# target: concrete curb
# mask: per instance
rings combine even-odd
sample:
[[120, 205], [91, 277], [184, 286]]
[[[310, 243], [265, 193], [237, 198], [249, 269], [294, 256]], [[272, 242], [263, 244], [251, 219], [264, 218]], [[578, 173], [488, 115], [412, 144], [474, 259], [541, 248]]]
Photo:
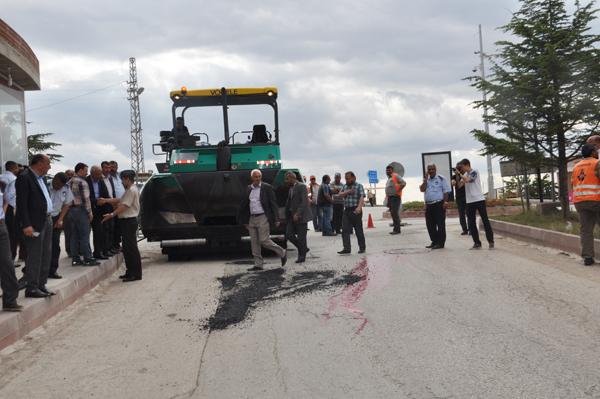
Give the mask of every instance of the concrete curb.
[[20, 291], [18, 301], [24, 308], [22, 312], [0, 312], [0, 350], [10, 345], [41, 325], [62, 310], [70, 305], [116, 271], [123, 260], [123, 255], [119, 254], [101, 262], [101, 265], [92, 267], [73, 267], [66, 264], [70, 259], [64, 258], [59, 272], [65, 277], [60, 280], [49, 280], [47, 287], [57, 294], [53, 296], [41, 299], [33, 298], [24, 298], [24, 291]]
[[[581, 250], [579, 236], [571, 234], [564, 233], [533, 227], [507, 222], [490, 219], [491, 224], [494, 231], [508, 236], [544, 246], [555, 248], [567, 252], [580, 254]], [[600, 240], [595, 239], [594, 246], [596, 253], [600, 253]]]
[[[511, 215], [518, 214], [522, 212], [522, 206], [497, 206], [495, 207], [487, 207], [488, 214], [492, 216], [505, 215]], [[409, 211], [402, 211], [400, 216], [403, 218], [424, 218], [425, 214], [425, 210], [411, 210]], [[446, 217], [458, 217], [458, 210], [455, 208], [449, 208], [446, 213]], [[391, 219], [391, 215], [389, 211], [384, 211], [382, 218], [385, 219]]]

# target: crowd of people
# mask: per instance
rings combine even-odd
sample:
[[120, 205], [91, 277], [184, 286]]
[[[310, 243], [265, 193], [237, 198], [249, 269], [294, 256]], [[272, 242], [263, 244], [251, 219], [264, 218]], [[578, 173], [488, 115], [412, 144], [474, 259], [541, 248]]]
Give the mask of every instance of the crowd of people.
[[[21, 309], [16, 300], [19, 289], [25, 288], [25, 297], [44, 298], [55, 294], [46, 288], [47, 279], [60, 279], [59, 266], [61, 234], [64, 230], [66, 251], [73, 266], [94, 266], [122, 251], [127, 271], [120, 277], [125, 282], [140, 280], [142, 276], [141, 258], [137, 245], [137, 218], [139, 211], [139, 193], [135, 184], [135, 171], [118, 172], [118, 164], [114, 161], [104, 161], [89, 168], [85, 163], [79, 163], [71, 170], [56, 173], [48, 186], [45, 178], [50, 168], [50, 160], [46, 155], [34, 155], [27, 167], [8, 161], [0, 178], [0, 278], [3, 292], [3, 309], [17, 311]], [[324, 236], [342, 235], [342, 247], [337, 254], [343, 255], [352, 253], [351, 235], [355, 235], [359, 254], [366, 253], [366, 243], [363, 227], [363, 209], [368, 198], [365, 189], [351, 170], [345, 173], [343, 183], [341, 173], [335, 173], [333, 182], [328, 174], [323, 176], [319, 185], [313, 175], [307, 184], [296, 172], [288, 171], [284, 177], [289, 190], [285, 207], [285, 239], [297, 248], [297, 263], [304, 263], [310, 250], [307, 244], [308, 223]], [[478, 171], [471, 168], [469, 160], [464, 159], [457, 164], [451, 179], [437, 173], [436, 165], [429, 165], [420, 190], [424, 193], [426, 223], [431, 242], [427, 247], [435, 250], [444, 248], [446, 239], [445, 217], [449, 199], [454, 185], [463, 234], [470, 234], [474, 240], [473, 249], [481, 248], [476, 219], [477, 211], [482, 219], [490, 249], [494, 247], [493, 232], [488, 219]], [[280, 227], [279, 209], [273, 187], [262, 180], [262, 172], [257, 168], [251, 172], [251, 182], [240, 208], [239, 220], [249, 231], [254, 265], [249, 271], [263, 270], [262, 248], [270, 250], [278, 255], [283, 268], [287, 261], [287, 250], [270, 239], [271, 226]], [[386, 168], [385, 201], [392, 217], [392, 235], [401, 234], [401, 218], [402, 194], [407, 184], [390, 163]], [[23, 277], [17, 281], [15, 270], [19, 265], [15, 260], [24, 262]]]
[[[64, 230], [65, 249], [73, 266], [98, 266], [102, 262], [122, 251], [127, 271], [120, 277], [125, 283], [142, 279], [141, 259], [137, 245], [137, 218], [139, 211], [139, 193], [135, 184], [135, 172], [129, 169], [118, 173], [118, 164], [114, 161], [104, 161], [98, 166], [89, 167], [84, 163], [78, 163], [74, 169], [56, 173], [47, 185], [46, 177], [51, 166], [51, 160], [44, 154], [35, 154], [27, 167], [12, 161], [5, 162], [5, 171], [0, 176], [0, 279], [3, 309], [7, 311], [20, 311], [23, 307], [17, 303], [18, 291], [25, 288], [25, 297], [45, 298], [55, 294], [46, 287], [48, 279], [61, 279], [59, 272], [59, 262], [61, 251], [61, 236]], [[16, 269], [22, 265], [18, 262], [24, 262], [21, 279], [17, 280]]]
[[[345, 183], [341, 183], [341, 173], [335, 173], [333, 183], [329, 175], [324, 175], [321, 180], [321, 184], [316, 183], [316, 178], [312, 175], [308, 184], [304, 184], [295, 172], [289, 170], [285, 175], [285, 181], [289, 189], [285, 206], [286, 240], [296, 246], [298, 255], [296, 263], [305, 263], [307, 253], [311, 250], [307, 246], [308, 223], [312, 221], [314, 230], [325, 236], [335, 236], [341, 233], [343, 240], [343, 247], [338, 254], [351, 254], [351, 234], [355, 233], [358, 244], [358, 253], [365, 253], [366, 245], [362, 222], [362, 210], [365, 204], [365, 190], [362, 184], [357, 182], [355, 174], [351, 171], [345, 173]], [[254, 264], [250, 271], [258, 271], [263, 269], [262, 248], [269, 249], [279, 255], [282, 267], [287, 263], [287, 251], [270, 239], [270, 226], [279, 227], [278, 208], [273, 187], [262, 180], [262, 173], [258, 168], [251, 172], [252, 185], [250, 184], [241, 206], [239, 219], [249, 231]]]
[[[335, 236], [341, 233], [343, 246], [338, 255], [351, 254], [351, 235], [355, 233], [358, 245], [358, 253], [365, 253], [366, 247], [362, 214], [367, 196], [363, 185], [357, 182], [355, 174], [350, 171], [345, 173], [345, 183], [341, 182], [342, 174], [336, 173], [332, 182], [329, 175], [324, 175], [319, 185], [313, 175], [307, 184], [301, 183], [294, 172], [288, 171], [285, 176], [289, 191], [285, 208], [286, 228], [286, 240], [296, 246], [298, 251], [297, 263], [304, 263], [309, 250], [307, 240], [308, 223], [312, 221], [314, 230], [325, 236]], [[482, 248], [476, 221], [477, 211], [482, 219], [490, 249], [494, 247], [493, 232], [487, 216], [486, 206], [478, 171], [472, 168], [468, 159], [464, 159], [457, 164], [454, 176], [450, 179], [438, 174], [436, 165], [428, 165], [426, 174], [420, 188], [425, 198], [425, 219], [431, 243], [425, 247], [436, 250], [444, 248], [446, 239], [445, 219], [450, 193], [456, 188], [459, 213], [464, 235], [470, 234], [474, 240], [473, 249]], [[249, 271], [263, 270], [262, 248], [269, 249], [280, 256], [282, 267], [287, 263], [287, 251], [271, 240], [269, 234], [271, 225], [279, 226], [274, 188], [262, 181], [262, 173], [258, 169], [251, 172], [252, 183], [249, 187], [241, 207], [240, 219], [250, 232], [254, 265]], [[385, 190], [387, 204], [393, 221], [391, 235], [401, 234], [401, 220], [400, 215], [403, 191], [407, 183], [389, 164], [386, 168], [387, 179]]]

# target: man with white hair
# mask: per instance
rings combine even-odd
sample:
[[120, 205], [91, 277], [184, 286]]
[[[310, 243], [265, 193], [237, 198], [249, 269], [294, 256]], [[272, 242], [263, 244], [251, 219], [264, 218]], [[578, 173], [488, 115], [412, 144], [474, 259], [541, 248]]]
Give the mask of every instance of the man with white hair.
[[270, 226], [273, 225], [277, 227], [280, 225], [278, 214], [278, 207], [274, 190], [272, 186], [262, 181], [262, 172], [257, 169], [251, 170], [251, 179], [252, 183], [248, 187], [240, 209], [239, 220], [248, 230], [250, 235], [252, 252], [254, 259], [254, 267], [250, 268], [249, 271], [256, 271], [263, 270], [264, 261], [262, 255], [262, 248], [268, 249], [276, 253], [281, 259], [282, 268], [287, 262], [287, 251], [271, 240], [270, 235]]

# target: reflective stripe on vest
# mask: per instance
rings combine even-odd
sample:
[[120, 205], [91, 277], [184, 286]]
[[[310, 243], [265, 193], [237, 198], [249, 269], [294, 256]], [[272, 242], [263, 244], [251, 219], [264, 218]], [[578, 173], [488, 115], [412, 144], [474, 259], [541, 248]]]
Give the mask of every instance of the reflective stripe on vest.
[[573, 201], [576, 203], [586, 201], [600, 201], [600, 180], [596, 175], [596, 168], [598, 163], [598, 159], [592, 158], [587, 158], [578, 162], [575, 166], [572, 174], [573, 196]]

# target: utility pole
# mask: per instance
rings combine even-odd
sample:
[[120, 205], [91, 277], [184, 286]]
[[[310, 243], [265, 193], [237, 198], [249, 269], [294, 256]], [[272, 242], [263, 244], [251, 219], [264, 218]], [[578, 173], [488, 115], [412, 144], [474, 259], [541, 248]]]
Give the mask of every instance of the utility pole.
[[129, 60], [129, 78], [127, 92], [130, 105], [130, 118], [131, 140], [131, 167], [136, 173], [145, 172], [143, 146], [141, 120], [139, 102], [139, 95], [143, 92], [144, 88], [142, 87], [138, 88], [137, 76], [136, 59], [132, 56]]
[[[486, 155], [488, 178], [488, 199], [496, 199], [496, 193], [494, 187], [494, 181], [492, 167], [492, 158], [490, 154]], [[484, 82], [486, 78], [485, 74], [484, 53], [483, 49], [482, 28], [480, 23], [479, 26], [479, 44], [480, 66], [481, 78]], [[486, 134], [489, 134], [489, 125], [487, 119], [488, 114], [486, 102], [487, 98], [486, 91], [482, 90], [483, 99], [484, 105], [483, 104], [484, 122], [484, 129]]]

